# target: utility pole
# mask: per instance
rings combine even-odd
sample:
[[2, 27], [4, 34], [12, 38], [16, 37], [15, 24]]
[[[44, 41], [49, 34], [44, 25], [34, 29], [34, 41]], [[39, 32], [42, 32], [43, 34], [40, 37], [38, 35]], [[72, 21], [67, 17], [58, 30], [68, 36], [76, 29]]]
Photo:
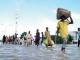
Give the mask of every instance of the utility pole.
[[18, 16], [18, 9], [16, 12], [16, 22], [15, 33], [17, 33], [17, 21], [19, 17]]
[[19, 17], [18, 16], [18, 7], [19, 3], [17, 3], [17, 7], [16, 16], [16, 22], [15, 33], [17, 33], [17, 21]]

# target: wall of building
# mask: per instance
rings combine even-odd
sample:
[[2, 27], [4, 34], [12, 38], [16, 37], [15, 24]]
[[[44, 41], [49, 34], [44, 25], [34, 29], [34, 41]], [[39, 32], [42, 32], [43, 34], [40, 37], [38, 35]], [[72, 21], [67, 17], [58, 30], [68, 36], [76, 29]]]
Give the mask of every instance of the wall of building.
[[[70, 31], [67, 33], [73, 37], [73, 40], [77, 40], [78, 39], [78, 33], [76, 37], [76, 32], [75, 31]], [[77, 37], [77, 38], [76, 38]]]

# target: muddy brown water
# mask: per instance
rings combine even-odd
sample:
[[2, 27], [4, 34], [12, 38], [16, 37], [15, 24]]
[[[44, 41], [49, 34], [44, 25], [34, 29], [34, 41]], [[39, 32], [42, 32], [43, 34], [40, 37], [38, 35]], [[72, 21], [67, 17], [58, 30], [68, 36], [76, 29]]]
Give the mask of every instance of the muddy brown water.
[[0, 60], [80, 60], [80, 47], [77, 47], [77, 44], [71, 44], [73, 45], [68, 44], [66, 47], [66, 50], [65, 51], [61, 51], [61, 44], [55, 45], [57, 44], [53, 45], [52, 49], [51, 47], [46, 48], [44, 44], [41, 46], [40, 44], [38, 48], [36, 45], [32, 45], [29, 47], [28, 47], [25, 45], [20, 45], [6, 44], [2, 45], [4, 44], [0, 43]]

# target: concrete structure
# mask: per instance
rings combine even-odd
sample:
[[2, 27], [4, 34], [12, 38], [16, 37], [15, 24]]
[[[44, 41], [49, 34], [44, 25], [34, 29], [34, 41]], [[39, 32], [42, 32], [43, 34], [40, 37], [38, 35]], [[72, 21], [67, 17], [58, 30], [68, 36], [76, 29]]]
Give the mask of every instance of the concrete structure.
[[70, 31], [69, 30], [68, 35], [71, 35], [73, 38], [73, 40], [78, 40], [78, 31]]

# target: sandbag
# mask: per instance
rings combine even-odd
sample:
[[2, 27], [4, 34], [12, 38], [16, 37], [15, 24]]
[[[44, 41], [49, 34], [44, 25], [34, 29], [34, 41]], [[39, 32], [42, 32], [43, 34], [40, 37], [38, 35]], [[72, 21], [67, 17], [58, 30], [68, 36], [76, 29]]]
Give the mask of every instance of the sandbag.
[[59, 20], [62, 15], [64, 15], [66, 19], [68, 18], [71, 12], [67, 10], [62, 8], [58, 8], [57, 11], [57, 19]]

